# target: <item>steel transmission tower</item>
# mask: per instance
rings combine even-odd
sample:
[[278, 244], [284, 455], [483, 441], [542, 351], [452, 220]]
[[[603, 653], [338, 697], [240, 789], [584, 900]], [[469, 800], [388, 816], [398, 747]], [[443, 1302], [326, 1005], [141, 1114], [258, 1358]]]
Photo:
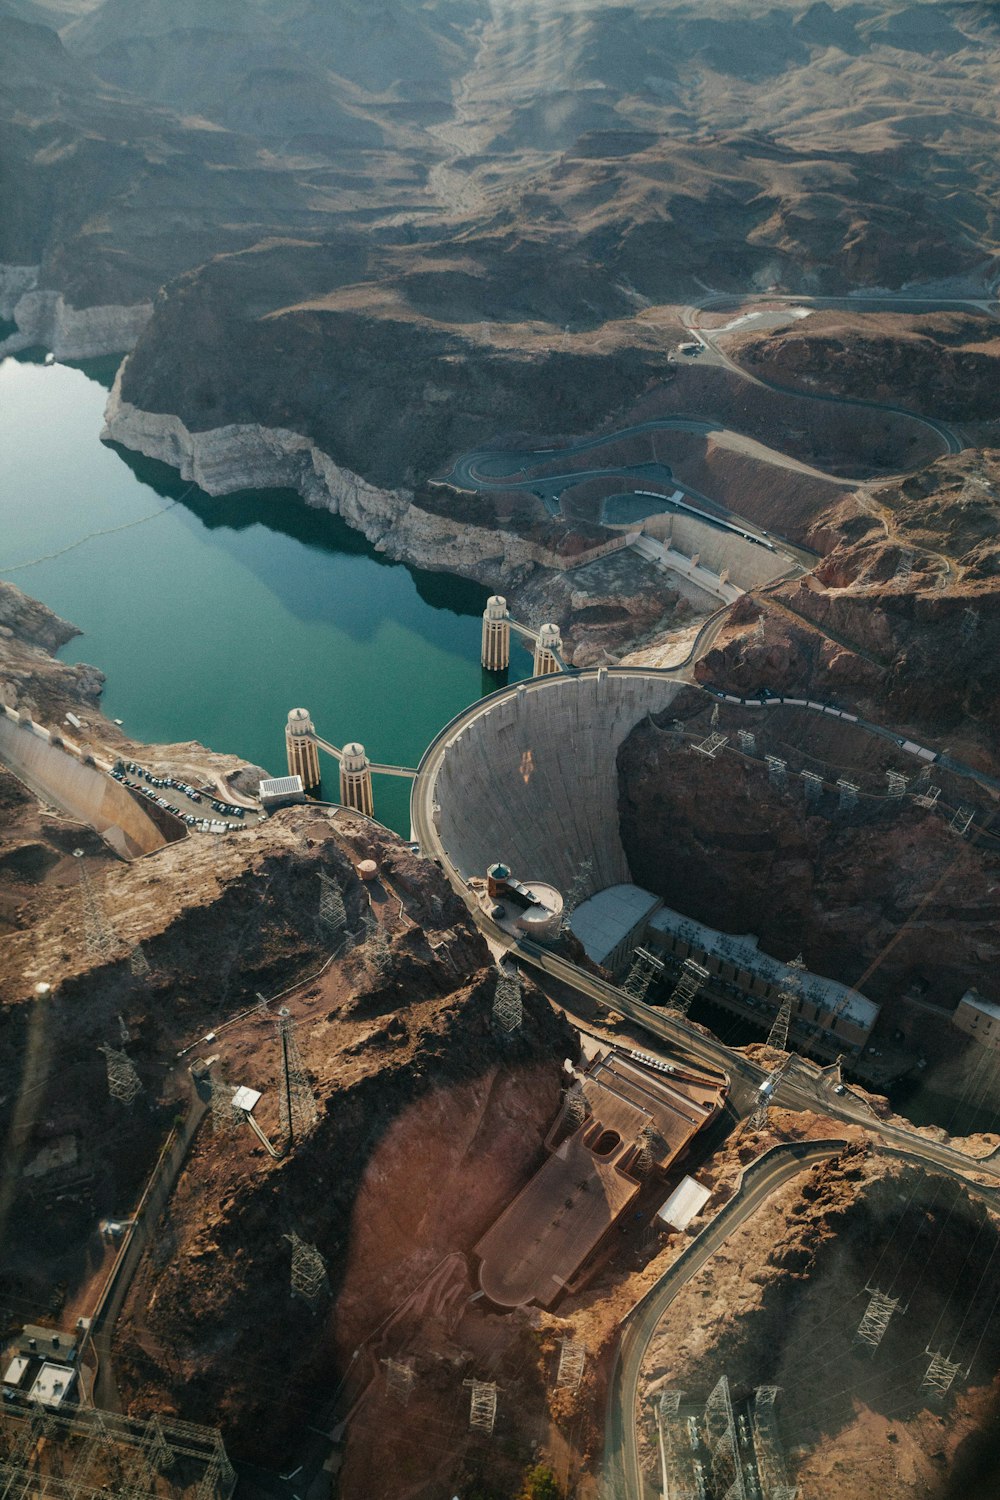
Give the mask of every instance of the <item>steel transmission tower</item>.
[[582, 860], [577, 866], [564, 902], [560, 928], [564, 931], [570, 930], [572, 913], [586, 899], [594, 880], [592, 859], [588, 857]]
[[567, 1119], [574, 1129], [583, 1124], [588, 1114], [588, 1107], [585, 1093], [579, 1080], [574, 1080], [567, 1091], [564, 1103]]
[[561, 1350], [555, 1387], [576, 1390], [581, 1382], [586, 1360], [586, 1351], [583, 1345], [570, 1339], [564, 1339], [561, 1343]]
[[106, 1043], [101, 1043], [98, 1050], [105, 1054], [107, 1066], [108, 1090], [110, 1097], [130, 1106], [142, 1091], [142, 1084], [134, 1065], [125, 1052], [115, 1048]]
[[278, 1016], [280, 1056], [279, 1086], [280, 1092], [280, 1126], [291, 1144], [317, 1121], [316, 1105], [311, 1085], [300, 1054], [294, 1032], [295, 1023], [288, 1008], [282, 1006]]
[[750, 757], [756, 757], [756, 745], [755, 734], [751, 731], [743, 729], [737, 731], [740, 751]]
[[508, 1034], [520, 1029], [523, 1017], [523, 1007], [521, 981], [517, 972], [511, 973], [501, 969], [496, 980], [492, 1010], [493, 1020], [500, 1031]]
[[709, 978], [709, 970], [689, 957], [682, 965], [677, 983], [666, 1006], [682, 1015], [687, 1015], [693, 1002]]
[[[780, 1051], [787, 1050], [788, 1038], [792, 1009], [800, 983], [798, 975], [790, 973], [778, 997], [778, 1010], [773, 1021], [767, 1040], [768, 1046]], [[805, 965], [801, 954], [787, 965], [790, 971], [804, 971]]]
[[323, 871], [319, 871], [320, 889], [318, 920], [321, 926], [332, 938], [340, 937], [346, 927], [347, 919], [345, 906], [339, 885]]
[[765, 756], [765, 761], [767, 766], [770, 785], [779, 791], [783, 791], [787, 784], [787, 762], [781, 758], [770, 754]]
[[469, 1428], [491, 1436], [494, 1429], [497, 1407], [497, 1385], [492, 1382], [483, 1382], [474, 1379], [463, 1382], [471, 1391]]
[[662, 974], [665, 966], [663, 961], [643, 947], [637, 947], [634, 953], [630, 969], [622, 987], [625, 993], [637, 1000], [643, 1001], [653, 981]]
[[922, 1393], [942, 1398], [947, 1394], [960, 1370], [960, 1365], [948, 1358], [940, 1351], [933, 1351], [929, 1348], [924, 1351], [932, 1357], [919, 1388]]
[[381, 1361], [386, 1371], [386, 1383], [387, 1393], [400, 1405], [406, 1406], [410, 1399], [415, 1381], [415, 1372], [412, 1357], [402, 1362], [388, 1357]]
[[304, 1242], [294, 1230], [283, 1237], [292, 1244], [292, 1256], [290, 1277], [292, 1294], [303, 1298], [314, 1312], [330, 1292], [325, 1260], [314, 1244]]
[[838, 810], [843, 813], [850, 812], [857, 806], [859, 786], [846, 778], [840, 777], [836, 783], [839, 793]]
[[129, 967], [131, 976], [138, 981], [147, 980], [151, 971], [148, 959], [140, 942], [133, 948], [129, 957]]
[[867, 1345], [873, 1353], [877, 1350], [884, 1336], [892, 1316], [899, 1305], [900, 1298], [892, 1298], [876, 1289], [866, 1286], [865, 1290], [870, 1294], [870, 1299], [855, 1335], [855, 1342]]
[[105, 913], [97, 892], [92, 883], [82, 850], [74, 851], [80, 861], [80, 889], [83, 914], [85, 940], [88, 951], [105, 958], [110, 957], [118, 946], [118, 942]]

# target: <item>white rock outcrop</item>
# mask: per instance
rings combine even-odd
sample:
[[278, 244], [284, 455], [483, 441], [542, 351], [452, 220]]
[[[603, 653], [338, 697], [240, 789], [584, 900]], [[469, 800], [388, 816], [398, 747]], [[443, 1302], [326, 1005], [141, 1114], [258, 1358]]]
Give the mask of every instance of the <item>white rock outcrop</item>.
[[152, 311], [152, 303], [95, 306], [78, 309], [68, 303], [61, 292], [37, 289], [38, 267], [0, 265], [0, 316], [15, 321], [18, 330], [0, 342], [0, 356], [37, 345], [45, 348], [61, 359], [82, 359], [132, 350]]
[[454, 521], [417, 507], [409, 489], [381, 489], [340, 465], [307, 438], [293, 430], [240, 423], [193, 433], [177, 415], [144, 411], [121, 398], [122, 365], [106, 407], [104, 437], [166, 463], [213, 496], [244, 489], [295, 488], [308, 504], [341, 515], [349, 525], [363, 534], [381, 553], [418, 567], [453, 572], [494, 585], [536, 565], [551, 566], [553, 559], [543, 549], [514, 534]]

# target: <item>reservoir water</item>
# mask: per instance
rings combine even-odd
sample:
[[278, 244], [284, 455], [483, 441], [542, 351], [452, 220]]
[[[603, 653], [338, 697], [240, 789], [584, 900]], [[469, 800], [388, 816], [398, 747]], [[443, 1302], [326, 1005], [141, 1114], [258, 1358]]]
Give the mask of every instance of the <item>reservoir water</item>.
[[[46, 366], [21, 357], [0, 362], [0, 575], [83, 630], [60, 653], [61, 659], [93, 663], [107, 675], [102, 709], [136, 739], [160, 743], [194, 739], [284, 775], [284, 724], [289, 708], [302, 704], [311, 711], [320, 733], [335, 744], [358, 738], [374, 760], [414, 766], [430, 739], [452, 716], [500, 682], [480, 669], [480, 619], [488, 590], [469, 582], [388, 562], [336, 516], [306, 507], [293, 491], [254, 491], [213, 499], [165, 466], [100, 443], [104, 404], [116, 361]], [[375, 780], [376, 816], [407, 835], [409, 782], [381, 776]], [[515, 645], [509, 680], [530, 675], [531, 657]], [[324, 793], [337, 799], [336, 764], [324, 758]]]

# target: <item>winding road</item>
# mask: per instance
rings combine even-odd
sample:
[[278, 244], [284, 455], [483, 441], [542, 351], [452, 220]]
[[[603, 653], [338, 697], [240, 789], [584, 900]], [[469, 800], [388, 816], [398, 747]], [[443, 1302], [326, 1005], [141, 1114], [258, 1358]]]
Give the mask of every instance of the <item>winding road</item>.
[[[686, 307], [682, 319], [689, 331], [700, 344], [714, 355], [718, 363], [749, 383], [778, 394], [808, 401], [827, 403], [876, 411], [905, 418], [933, 432], [950, 455], [960, 453], [965, 445], [953, 428], [941, 420], [924, 416], [902, 406], [855, 397], [845, 397], [806, 391], [767, 380], [748, 371], [720, 347], [718, 340], [733, 329], [732, 325], [715, 329], [705, 329], [701, 323], [701, 314], [709, 310], [720, 312], [731, 306], [735, 310], [754, 302], [768, 303], [781, 302], [815, 311], [837, 308], [861, 311], [902, 310], [930, 312], [942, 310], [942, 303], [920, 299], [873, 297], [869, 299], [856, 297], [849, 298], [741, 296], [717, 293], [708, 295], [700, 303]], [[985, 304], [962, 300], [946, 306], [973, 307], [983, 311]]]
[[[457, 716], [432, 742], [420, 763], [411, 798], [412, 833], [424, 852], [441, 866], [486, 938], [563, 986], [562, 995], [579, 996], [582, 1010], [594, 1004], [640, 1025], [658, 1049], [717, 1071], [730, 1081], [730, 1102], [740, 1118], [749, 1113], [768, 1072], [677, 1014], [638, 1001], [614, 985], [531, 940], [516, 939], [489, 918], [451, 862], [435, 828], [433, 812], [435, 782], [448, 742], [492, 703], [519, 689], [503, 688]], [[744, 1221], [788, 1180], [839, 1150], [839, 1139], [784, 1146], [766, 1154], [746, 1172], [741, 1190], [719, 1213], [627, 1317], [610, 1387], [606, 1433], [606, 1475], [614, 1500], [645, 1500], [636, 1432], [636, 1407], [642, 1362], [655, 1327], [680, 1290]], [[862, 1128], [892, 1154], [922, 1169], [946, 1173], [995, 1207], [1000, 1206], [1000, 1155], [978, 1160], [948, 1142], [929, 1139], [911, 1127], [876, 1117], [866, 1102], [850, 1091], [834, 1094], [835, 1074], [794, 1057], [775, 1090], [774, 1101], [786, 1109], [811, 1112]], [[537, 678], [518, 686], [525, 692], [549, 691], [559, 678]], [[877, 725], [854, 719], [860, 728], [900, 743], [900, 737]], [[676, 679], [681, 670], [608, 669]], [[765, 711], [780, 700], [749, 700], [747, 705]], [[807, 712], [828, 712], [826, 705], [795, 704]], [[981, 775], [966, 767], [963, 773], [982, 781]]]

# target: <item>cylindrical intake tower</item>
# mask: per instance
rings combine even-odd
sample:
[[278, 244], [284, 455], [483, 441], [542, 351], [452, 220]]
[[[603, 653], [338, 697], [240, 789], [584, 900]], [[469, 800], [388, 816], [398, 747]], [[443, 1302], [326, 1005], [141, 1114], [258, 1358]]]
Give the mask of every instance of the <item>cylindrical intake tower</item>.
[[510, 658], [510, 625], [506, 599], [502, 596], [491, 596], [488, 600], [483, 616], [481, 661], [484, 669], [495, 671], [508, 669]]
[[561, 653], [561, 637], [558, 627], [552, 623], [545, 623], [540, 628], [534, 651], [533, 676], [549, 675], [561, 671], [558, 657]]
[[373, 791], [370, 764], [362, 744], [352, 742], [343, 747], [340, 765], [340, 801], [342, 805], [362, 813], [370, 817], [374, 817]]
[[320, 774], [319, 753], [316, 741], [314, 724], [307, 710], [300, 707], [290, 711], [286, 726], [286, 747], [289, 775], [299, 775], [307, 792], [315, 794], [320, 786]]

